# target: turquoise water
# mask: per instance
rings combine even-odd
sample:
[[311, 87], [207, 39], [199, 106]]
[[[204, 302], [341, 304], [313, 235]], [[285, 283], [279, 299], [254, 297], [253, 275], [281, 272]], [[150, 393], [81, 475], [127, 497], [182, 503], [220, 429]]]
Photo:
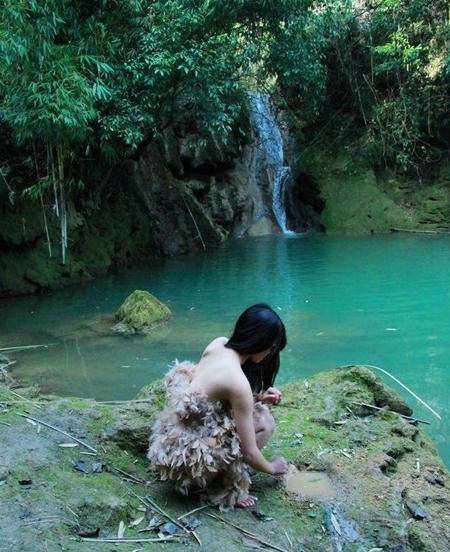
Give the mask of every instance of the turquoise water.
[[[162, 375], [173, 358], [196, 360], [207, 343], [216, 336], [229, 334], [236, 316], [247, 306], [255, 302], [266, 301], [276, 308], [287, 326], [289, 344], [283, 353], [279, 384], [340, 365], [363, 363], [384, 367], [414, 390], [443, 416], [441, 422], [412, 398], [408, 399], [418, 417], [432, 421], [428, 430], [435, 440], [444, 459], [450, 465], [449, 421], [450, 285], [450, 238], [445, 236], [393, 235], [368, 237], [316, 236], [287, 238], [282, 236], [251, 238], [235, 241], [206, 253], [187, 256], [151, 265], [141, 265], [126, 271], [48, 295], [18, 298], [0, 303], [0, 347], [36, 343], [53, 343], [52, 347], [16, 354], [17, 364], [12, 373], [27, 381], [39, 383], [46, 392], [93, 397], [104, 400], [131, 398], [141, 386]], [[147, 289], [169, 305], [174, 315], [170, 325], [149, 337], [105, 337], [79, 334], [76, 325], [81, 318], [114, 311], [133, 289]]]

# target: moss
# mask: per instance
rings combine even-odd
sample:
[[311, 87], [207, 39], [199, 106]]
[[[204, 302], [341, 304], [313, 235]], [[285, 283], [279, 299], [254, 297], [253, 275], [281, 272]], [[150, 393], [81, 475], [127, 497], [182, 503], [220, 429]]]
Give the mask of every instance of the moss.
[[144, 333], [152, 329], [157, 325], [169, 319], [171, 315], [170, 309], [147, 291], [136, 290], [127, 298], [115, 314], [116, 321], [125, 326], [128, 331], [132, 333]]
[[51, 237], [53, 257], [49, 258], [40, 202], [29, 200], [19, 200], [12, 207], [5, 194], [0, 199], [0, 296], [32, 293], [41, 289], [52, 289], [80, 281], [105, 272], [113, 266], [125, 265], [136, 259], [150, 258], [152, 252], [149, 216], [142, 202], [134, 190], [119, 174], [104, 190], [94, 186], [73, 195], [68, 203], [69, 244], [65, 266], [61, 264], [59, 221], [51, 209], [47, 208], [47, 220]]
[[[262, 474], [255, 475], [252, 491], [259, 499], [259, 510], [274, 520], [258, 522], [249, 511], [234, 511], [223, 515], [229, 520], [284, 548], [287, 544], [286, 532], [295, 550], [311, 550], [323, 552], [339, 548], [354, 552], [374, 548], [393, 550], [402, 545], [406, 552], [420, 551], [423, 542], [431, 550], [444, 550], [448, 543], [449, 515], [442, 506], [450, 502], [449, 487], [431, 486], [424, 477], [428, 471], [437, 472], [448, 481], [448, 473], [437, 456], [435, 448], [418, 428], [409, 424], [395, 413], [359, 412], [351, 406], [353, 400], [374, 401], [384, 384], [377, 376], [368, 384], [367, 368], [353, 367], [319, 374], [307, 380], [285, 385], [283, 403], [273, 410], [278, 428], [265, 453], [269, 457], [283, 455], [300, 467], [326, 470], [337, 497], [331, 503], [318, 499], [305, 500], [287, 493], [281, 481]], [[140, 502], [135, 495], [149, 495], [175, 517], [197, 506], [194, 495], [189, 500], [173, 493], [170, 486], [153, 480], [148, 472], [144, 453], [149, 423], [154, 415], [165, 403], [165, 388], [160, 380], [142, 389], [138, 395], [146, 403], [105, 404], [83, 399], [41, 399], [41, 409], [31, 408], [36, 416], [80, 438], [98, 450], [97, 456], [82, 455], [83, 447], [61, 448], [57, 445], [70, 440], [44, 427], [37, 433], [36, 428], [17, 416], [24, 406], [15, 402], [1, 419], [12, 425], [0, 433], [0, 444], [7, 443], [1, 462], [9, 462], [6, 483], [0, 486], [0, 530], [5, 546], [29, 552], [36, 550], [35, 543], [47, 539], [48, 550], [63, 549], [76, 552], [86, 550], [89, 545], [73, 539], [79, 530], [92, 530], [100, 527], [100, 537], [115, 536], [120, 521], [127, 522], [142, 515], [138, 510]], [[241, 551], [246, 545], [241, 533], [199, 512], [202, 525], [197, 529], [204, 548], [210, 550], [222, 548], [235, 552]], [[401, 490], [413, 501], [426, 504], [427, 522], [408, 523], [408, 514], [403, 507], [404, 497]], [[118, 427], [129, 435], [138, 435], [143, 445], [141, 452], [114, 439]], [[105, 470], [100, 473], [81, 473], [74, 469], [74, 463], [82, 459], [89, 468], [93, 462], [104, 462]], [[336, 533], [331, 520], [332, 512], [344, 533], [350, 525], [360, 537], [354, 542], [347, 541]], [[12, 397], [5, 386], [0, 384], [0, 403]], [[19, 487], [17, 479], [33, 479], [31, 489]], [[136, 528], [127, 528], [125, 535], [138, 537], [143, 524]], [[163, 548], [171, 551], [183, 548], [183, 544], [169, 544]], [[96, 550], [108, 552], [112, 546], [96, 543]], [[415, 474], [416, 460], [420, 456], [422, 474]], [[150, 480], [149, 484], [132, 483], [133, 478]], [[45, 526], [37, 521], [46, 518]]]
[[325, 208], [321, 214], [321, 221], [327, 232], [336, 232], [354, 234], [362, 234], [390, 232], [392, 228], [413, 229], [446, 230], [450, 225], [450, 190], [446, 179], [447, 169], [443, 164], [440, 179], [431, 183], [423, 184], [387, 174], [376, 174], [372, 165], [345, 150], [329, 151], [324, 144], [317, 144], [305, 152], [301, 157], [300, 169], [314, 178], [320, 190], [321, 195], [325, 202]]

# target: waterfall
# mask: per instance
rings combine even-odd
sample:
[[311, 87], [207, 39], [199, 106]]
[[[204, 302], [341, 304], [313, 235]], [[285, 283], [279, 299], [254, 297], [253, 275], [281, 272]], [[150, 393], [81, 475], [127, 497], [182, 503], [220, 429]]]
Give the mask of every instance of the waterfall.
[[257, 148], [262, 158], [263, 165], [268, 174], [272, 189], [272, 203], [271, 208], [278, 225], [284, 234], [295, 234], [291, 231], [287, 228], [287, 220], [285, 206], [285, 190], [286, 184], [292, 177], [291, 168], [284, 164], [283, 140], [281, 132], [270, 104], [269, 96], [260, 92], [255, 92], [250, 95], [250, 111], [252, 124], [257, 136]]

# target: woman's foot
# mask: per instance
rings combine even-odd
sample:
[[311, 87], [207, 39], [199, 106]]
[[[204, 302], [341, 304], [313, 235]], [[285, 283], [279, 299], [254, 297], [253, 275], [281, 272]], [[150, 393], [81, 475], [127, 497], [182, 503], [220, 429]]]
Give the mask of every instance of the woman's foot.
[[250, 495], [248, 495], [248, 496], [237, 501], [236, 506], [241, 508], [245, 508], [255, 506], [257, 499], [258, 501], [257, 497]]

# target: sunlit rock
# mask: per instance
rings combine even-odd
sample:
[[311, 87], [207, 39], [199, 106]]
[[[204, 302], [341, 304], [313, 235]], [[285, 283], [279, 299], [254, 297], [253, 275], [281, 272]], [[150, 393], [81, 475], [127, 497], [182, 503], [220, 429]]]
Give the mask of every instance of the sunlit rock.
[[148, 292], [140, 290], [136, 290], [127, 298], [115, 314], [115, 319], [117, 322], [112, 328], [114, 332], [124, 334], [147, 333], [157, 326], [166, 321], [171, 317], [171, 312], [168, 307], [161, 302]]

